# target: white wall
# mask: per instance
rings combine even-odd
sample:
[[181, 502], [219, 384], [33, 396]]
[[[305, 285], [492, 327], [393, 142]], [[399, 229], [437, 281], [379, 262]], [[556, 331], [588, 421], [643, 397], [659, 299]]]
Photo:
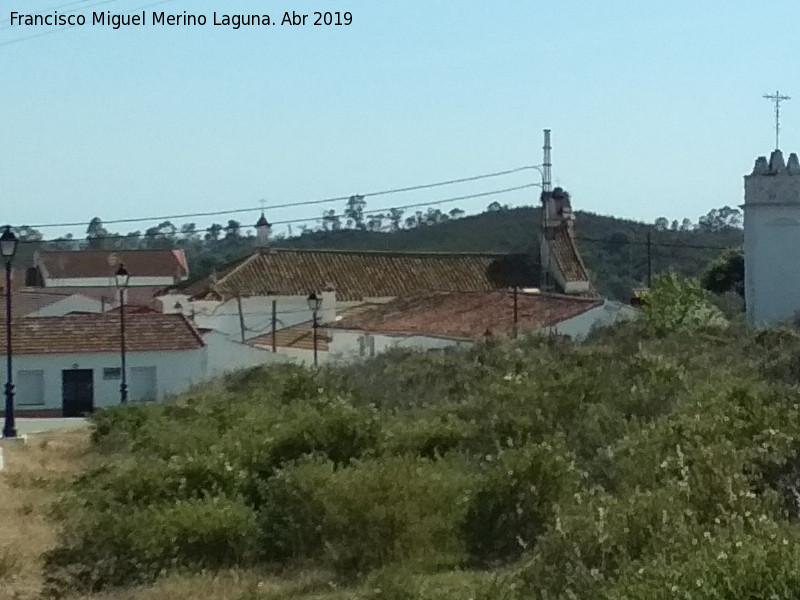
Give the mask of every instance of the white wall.
[[[52, 278], [48, 277], [44, 279], [44, 283], [45, 287], [116, 287], [116, 279], [112, 276], [107, 277], [85, 278]], [[146, 277], [131, 275], [129, 283], [129, 287], [150, 286], [163, 286], [165, 287], [175, 285], [177, 279], [173, 277]]]
[[292, 362], [292, 358], [280, 352], [274, 353], [270, 350], [264, 350], [239, 342], [235, 339], [215, 331], [211, 331], [202, 335], [207, 346], [208, 366], [205, 378], [212, 379], [221, 376], [226, 373], [240, 369], [281, 362]]
[[800, 309], [800, 271], [792, 258], [800, 255], [800, 203], [796, 206], [746, 206], [745, 215], [745, 289], [747, 320], [752, 325], [763, 325], [791, 319]]
[[[62, 410], [62, 370], [77, 369], [93, 369], [94, 407], [107, 407], [119, 404], [121, 379], [103, 380], [103, 369], [120, 367], [120, 353], [77, 353], [69, 355], [20, 355], [13, 358], [13, 366], [15, 374], [22, 370], [44, 370], [44, 405], [26, 405], [26, 390], [15, 386], [15, 406], [19, 411], [36, 410]], [[195, 350], [166, 352], [127, 352], [128, 381], [130, 382], [130, 369], [137, 367], [155, 367], [158, 398], [182, 391], [202, 380], [207, 364], [206, 347]], [[4, 369], [2, 375], [2, 385], [6, 383]]]
[[[271, 332], [272, 301], [276, 300], [277, 322], [277, 329], [281, 329], [312, 320], [312, 314], [308, 306], [307, 296], [259, 296], [245, 297], [241, 299], [245, 328], [245, 340]], [[194, 312], [194, 321], [199, 328], [212, 329], [241, 341], [241, 331], [238, 306], [235, 298], [225, 302], [201, 300], [189, 301], [186, 296], [169, 294], [160, 297], [163, 312], [176, 312], [174, 306], [179, 300], [182, 305], [182, 313], [188, 317]], [[345, 303], [337, 305], [334, 295], [326, 293], [323, 297], [323, 306], [319, 314], [320, 324], [333, 320], [339, 307], [349, 306], [354, 303]]]
[[[423, 350], [434, 349], [456, 346], [470, 346], [474, 342], [467, 340], [460, 340], [452, 338], [417, 335], [407, 336], [399, 335], [369, 334], [356, 330], [350, 330], [328, 329], [333, 339], [329, 343], [328, 360], [335, 361], [347, 361], [356, 360], [373, 356], [392, 348], [407, 348]], [[366, 339], [362, 355], [362, 339]], [[372, 338], [372, 342], [367, 341]]]
[[800, 272], [795, 263], [794, 257], [800, 256], [800, 175], [795, 168], [790, 170], [782, 167], [784, 160], [773, 153], [771, 166], [761, 160], [757, 161], [753, 174], [745, 177], [745, 245], [745, 290], [747, 321], [752, 325], [762, 325], [789, 320], [800, 310]]
[[637, 318], [639, 313], [636, 309], [627, 305], [617, 302], [606, 300], [603, 305], [592, 309], [574, 317], [561, 322], [548, 330], [554, 333], [568, 336], [576, 340], [582, 340], [595, 328], [605, 327], [621, 321]]

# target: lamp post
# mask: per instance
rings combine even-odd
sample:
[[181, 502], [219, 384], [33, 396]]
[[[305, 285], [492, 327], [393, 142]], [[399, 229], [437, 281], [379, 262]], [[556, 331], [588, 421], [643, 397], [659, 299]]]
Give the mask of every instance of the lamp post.
[[120, 311], [120, 336], [121, 368], [120, 401], [122, 405], [127, 403], [126, 362], [125, 335], [125, 313], [124, 296], [125, 290], [129, 285], [130, 275], [122, 263], [115, 275], [115, 279], [116, 285], [119, 291]]
[[12, 230], [10, 226], [6, 226], [5, 230], [0, 237], [0, 253], [4, 259], [6, 272], [5, 284], [6, 288], [6, 334], [7, 356], [7, 380], [5, 386], [5, 418], [3, 432], [3, 438], [15, 438], [17, 434], [15, 426], [14, 409], [14, 394], [12, 360], [11, 321], [11, 265], [18, 246], [18, 239]]
[[318, 312], [321, 307], [322, 299], [313, 292], [311, 292], [307, 300], [309, 308], [312, 312], [313, 318], [312, 328], [313, 330], [313, 359], [315, 368], [318, 364]]

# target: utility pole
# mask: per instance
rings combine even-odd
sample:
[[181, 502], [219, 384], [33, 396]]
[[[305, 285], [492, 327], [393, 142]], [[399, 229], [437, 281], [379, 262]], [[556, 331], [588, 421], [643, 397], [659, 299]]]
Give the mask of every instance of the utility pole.
[[652, 250], [651, 233], [648, 229], [647, 234], [647, 285], [649, 289], [652, 285]]
[[272, 350], [273, 354], [277, 352], [276, 343], [276, 337], [277, 315], [277, 301], [272, 299], [272, 315], [271, 313], [272, 321], [272, 326], [271, 330], [272, 332], [271, 336]]
[[246, 332], [243, 311], [242, 305], [241, 296], [237, 294], [236, 299], [237, 303], [239, 320], [241, 336], [241, 342], [245, 344], [246, 338]]
[[776, 91], [775, 94], [764, 94], [763, 98], [769, 100], [774, 103], [775, 107], [775, 150], [779, 149], [779, 139], [780, 123], [779, 119], [780, 115], [780, 106], [781, 102], [792, 99], [789, 96], [781, 95], [779, 91]]
[[518, 337], [518, 287], [514, 285], [513, 292], [513, 337], [516, 338]]

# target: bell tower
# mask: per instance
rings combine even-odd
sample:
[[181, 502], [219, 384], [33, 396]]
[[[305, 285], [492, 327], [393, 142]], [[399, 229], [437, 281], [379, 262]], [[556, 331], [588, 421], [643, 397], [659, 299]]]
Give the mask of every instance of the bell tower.
[[769, 161], [763, 156], [757, 158], [752, 172], [744, 177], [745, 200], [742, 206], [745, 216], [744, 220], [745, 294], [747, 322], [756, 326], [782, 322], [793, 318], [800, 310], [800, 270], [797, 261], [800, 256], [800, 165], [797, 154], [791, 153], [786, 163], [781, 151], [777, 149], [771, 153]]

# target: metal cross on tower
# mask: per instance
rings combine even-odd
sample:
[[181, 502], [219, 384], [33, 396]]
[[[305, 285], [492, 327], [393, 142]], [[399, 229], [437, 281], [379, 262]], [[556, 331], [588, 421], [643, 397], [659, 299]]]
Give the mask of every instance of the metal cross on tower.
[[780, 111], [780, 103], [783, 101], [792, 99], [789, 96], [781, 95], [779, 91], [776, 91], [775, 94], [764, 94], [763, 98], [767, 99], [775, 104], [775, 132], [776, 138], [775, 149], [779, 149], [779, 137], [780, 125], [779, 121]]

